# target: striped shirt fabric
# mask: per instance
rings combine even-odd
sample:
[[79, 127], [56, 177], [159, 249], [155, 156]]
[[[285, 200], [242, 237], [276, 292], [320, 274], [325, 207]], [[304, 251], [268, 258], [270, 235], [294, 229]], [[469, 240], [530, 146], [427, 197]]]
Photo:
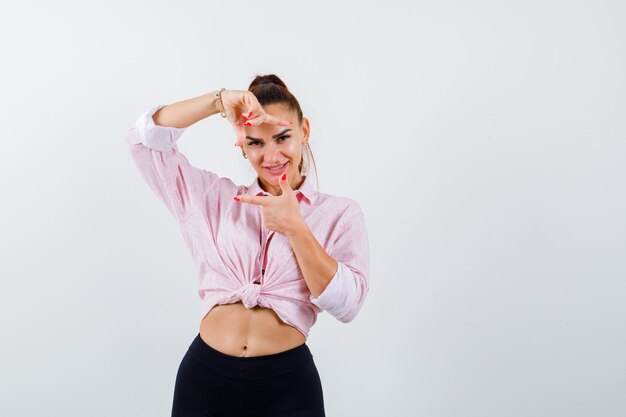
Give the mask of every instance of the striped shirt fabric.
[[205, 317], [214, 306], [241, 301], [248, 309], [257, 306], [273, 309], [283, 322], [296, 328], [307, 338], [320, 312], [325, 311], [343, 323], [351, 322], [363, 306], [369, 287], [369, 246], [364, 213], [353, 199], [316, 192], [307, 175], [296, 193], [304, 220], [327, 253], [338, 262], [338, 269], [323, 293], [316, 298], [310, 293], [288, 239], [285, 235], [270, 230], [263, 225], [262, 206], [237, 202], [232, 198], [238, 194], [271, 195], [261, 188], [257, 176], [250, 185], [237, 185], [231, 179], [192, 165], [178, 148], [177, 142], [186, 129], [156, 125], [152, 116], [165, 105], [157, 104], [146, 110], [126, 132], [125, 141], [135, 166], [152, 190], [178, 223], [183, 238], [196, 266], [199, 285], [198, 292], [202, 305], [201, 318]]

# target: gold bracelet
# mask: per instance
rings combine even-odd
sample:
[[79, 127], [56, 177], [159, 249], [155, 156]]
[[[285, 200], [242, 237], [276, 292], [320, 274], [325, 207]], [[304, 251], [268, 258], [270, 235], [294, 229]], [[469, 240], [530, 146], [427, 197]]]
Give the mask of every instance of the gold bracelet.
[[225, 118], [227, 117], [225, 113], [224, 108], [221, 97], [221, 93], [225, 90], [225, 88], [221, 88], [215, 95], [217, 98], [217, 105], [219, 110], [222, 117]]

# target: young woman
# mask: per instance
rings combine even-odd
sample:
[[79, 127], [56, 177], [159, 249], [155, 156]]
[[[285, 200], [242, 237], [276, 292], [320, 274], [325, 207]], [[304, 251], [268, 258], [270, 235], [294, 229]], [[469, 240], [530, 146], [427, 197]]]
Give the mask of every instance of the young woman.
[[[126, 133], [126, 141], [136, 166], [150, 187], [176, 220], [197, 267], [202, 311], [200, 329], [182, 360], [176, 377], [172, 417], [213, 416], [324, 416], [323, 391], [313, 356], [306, 343], [309, 331], [321, 311], [326, 311], [344, 324], [353, 320], [361, 308], [368, 292], [369, 248], [364, 214], [354, 200], [315, 191], [307, 174], [311, 153], [309, 145], [310, 126], [296, 99], [278, 77], [273, 75], [255, 77], [247, 91], [220, 89], [201, 96], [167, 105], [156, 105], [147, 110]], [[218, 112], [235, 128], [236, 143], [257, 174], [251, 185], [237, 185], [230, 179], [192, 165], [178, 149], [177, 141], [187, 127]]]

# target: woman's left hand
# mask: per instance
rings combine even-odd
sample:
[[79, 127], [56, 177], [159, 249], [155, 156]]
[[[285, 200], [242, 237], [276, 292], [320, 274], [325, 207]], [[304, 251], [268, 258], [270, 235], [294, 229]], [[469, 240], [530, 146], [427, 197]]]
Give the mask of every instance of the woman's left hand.
[[287, 180], [283, 180], [281, 175], [279, 178], [279, 184], [283, 193], [279, 196], [257, 196], [241, 194], [234, 198], [240, 202], [254, 204], [262, 206], [264, 223], [268, 229], [290, 236], [296, 234], [305, 223], [300, 210], [300, 204], [293, 189], [291, 187]]

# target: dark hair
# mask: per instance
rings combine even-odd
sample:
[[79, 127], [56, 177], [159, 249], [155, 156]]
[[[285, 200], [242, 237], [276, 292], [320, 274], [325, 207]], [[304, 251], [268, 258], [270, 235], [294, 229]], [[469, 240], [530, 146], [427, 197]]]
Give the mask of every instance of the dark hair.
[[[289, 111], [297, 113], [298, 126], [302, 124], [303, 117], [303, 113], [298, 101], [295, 97], [289, 90], [286, 85], [279, 77], [274, 74], [257, 75], [253, 80], [248, 88], [255, 96], [262, 107], [274, 104], [282, 104], [286, 106]], [[304, 156], [305, 152], [303, 151], [302, 159], [298, 168], [301, 174], [308, 175], [308, 171], [310, 166], [310, 161], [312, 161], [315, 168], [317, 182], [317, 170], [314, 158], [308, 141], [304, 147], [307, 152], [307, 157]], [[317, 188], [319, 189], [319, 183]]]

